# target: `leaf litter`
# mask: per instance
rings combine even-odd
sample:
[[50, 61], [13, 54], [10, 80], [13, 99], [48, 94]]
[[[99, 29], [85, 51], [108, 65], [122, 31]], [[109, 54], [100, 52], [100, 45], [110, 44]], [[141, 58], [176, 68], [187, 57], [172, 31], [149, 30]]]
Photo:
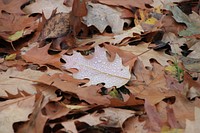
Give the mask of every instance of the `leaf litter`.
[[44, 1], [38, 0], [34, 1], [20, 0], [2, 0], [0, 3], [0, 67], [0, 132], [10, 133], [15, 132], [19, 133], [24, 132], [38, 133], [45, 132], [98, 132], [102, 133], [107, 132], [112, 133], [125, 132], [129, 133], [136, 132], [140, 132], [144, 133], [149, 132], [187, 132], [198, 133], [198, 128], [200, 102], [199, 51], [198, 47], [199, 43], [199, 13], [198, 2], [179, 0], [173, 0], [163, 1], [159, 0], [137, 1], [130, 0], [124, 1], [99, 0], [95, 1], [87, 0], [54, 0]]

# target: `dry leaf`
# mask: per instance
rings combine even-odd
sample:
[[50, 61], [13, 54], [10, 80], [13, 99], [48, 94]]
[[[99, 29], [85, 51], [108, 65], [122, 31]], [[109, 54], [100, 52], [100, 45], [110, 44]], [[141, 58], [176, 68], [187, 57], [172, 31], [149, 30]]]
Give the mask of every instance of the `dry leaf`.
[[105, 105], [109, 105], [110, 103], [110, 102], [107, 96], [103, 96], [99, 93], [97, 92], [99, 91], [101, 87], [97, 86], [82, 87], [78, 87], [78, 84], [83, 83], [81, 82], [83, 81], [74, 79], [70, 76], [65, 75], [65, 78], [60, 78], [63, 76], [60, 74], [55, 74], [51, 76], [49, 75], [44, 74], [37, 80], [40, 84], [41, 83], [57, 87], [58, 88], [65, 92], [69, 92], [74, 93], [82, 100], [84, 100], [91, 104]]
[[122, 61], [122, 59], [116, 54], [115, 60], [111, 62], [110, 62], [106, 56], [106, 52], [104, 48], [99, 48], [101, 47], [97, 46], [95, 47], [95, 51], [92, 58], [91, 59], [87, 59], [79, 53], [75, 51], [74, 51], [72, 56], [63, 55], [62, 58], [63, 59], [64, 59], [66, 63], [66, 64], [62, 66], [66, 69], [74, 68], [78, 69], [79, 72], [73, 74], [73, 77], [79, 79], [83, 79], [88, 78], [91, 80], [85, 85], [95, 85], [101, 83], [105, 83], [105, 87], [109, 87], [108, 88], [113, 86], [120, 87], [128, 82], [130, 78], [129, 66], [123, 66]]
[[86, 115], [78, 119], [72, 120], [66, 121], [68, 122], [63, 122], [62, 124], [65, 128], [65, 129], [70, 131], [70, 130], [75, 133], [77, 132], [76, 126], [74, 124], [75, 121], [85, 122], [91, 126], [100, 125], [104, 126], [117, 127], [122, 127], [123, 124], [126, 119], [135, 115], [136, 112], [134, 111], [126, 110], [122, 109], [110, 108], [105, 108], [104, 110], [103, 108], [103, 113], [99, 113], [95, 112], [96, 113]]
[[35, 20], [38, 18], [36, 17], [30, 17], [26, 15], [12, 14], [8, 14], [10, 13], [3, 12], [0, 16], [0, 37], [2, 37], [6, 40], [11, 41], [19, 40], [18, 39], [33, 32], [37, 27], [37, 22]]
[[61, 53], [53, 55], [49, 55], [48, 52], [48, 50], [51, 44], [49, 44], [45, 46], [41, 48], [40, 48], [37, 46], [34, 47], [28, 51], [24, 54], [23, 53], [22, 58], [27, 62], [31, 62], [36, 64], [43, 65], [47, 64], [60, 68], [60, 67], [62, 64], [60, 61], [61, 55], [65, 53], [65, 51], [62, 51]]
[[42, 41], [43, 40], [50, 38], [57, 38], [68, 34], [70, 31], [69, 17], [70, 17], [69, 13], [59, 13], [57, 14], [56, 14], [50, 17], [46, 22], [41, 32], [38, 40]]
[[[31, 81], [27, 81], [30, 80], [35, 80], [40, 77], [43, 73], [41, 72], [28, 69], [27, 69], [23, 71], [17, 71], [16, 69], [10, 68], [5, 72], [1, 72], [0, 75], [1, 75], [0, 82], [0, 96], [2, 97], [6, 97], [9, 95], [6, 93], [9, 93], [13, 95], [17, 95], [19, 92], [23, 91], [29, 94], [35, 94], [36, 92], [36, 90], [34, 86], [32, 85], [35, 84]], [[9, 78], [11, 77], [19, 77], [17, 78]], [[26, 80], [22, 80], [24, 79], [28, 79]], [[19, 79], [20, 78], [21, 78], [23, 79]]]
[[87, 16], [83, 17], [84, 23], [88, 26], [92, 26], [92, 25], [96, 27], [102, 34], [103, 32], [107, 26], [110, 26], [112, 28], [112, 32], [115, 33], [121, 33], [119, 32], [123, 31], [124, 23], [129, 23], [129, 20], [127, 19], [122, 19], [121, 17], [122, 13], [117, 10], [106, 5], [90, 3], [90, 1], [87, 6], [88, 12]]
[[15, 1], [17, 0], [12, 0], [8, 2], [8, 3], [3, 0], [1, 0], [0, 3], [0, 12], [5, 11], [9, 13], [12, 13], [23, 14], [25, 13], [21, 10], [21, 6], [29, 1], [27, 0], [19, 0]]
[[154, 59], [158, 61], [158, 63], [159, 63], [163, 66], [169, 65], [167, 61], [172, 59], [171, 56], [167, 55], [164, 51], [156, 51], [152, 49], [149, 49], [148, 46], [150, 44], [146, 43], [142, 43], [144, 44], [139, 44], [136, 46], [123, 46], [119, 48], [122, 50], [123, 50], [131, 52], [135, 55], [137, 55], [139, 59], [143, 62], [144, 65], [151, 68], [153, 66], [150, 63], [150, 59]]
[[143, 121], [144, 122], [140, 122], [138, 117], [131, 117], [127, 119], [124, 123], [124, 131], [127, 133], [148, 133], [148, 131], [149, 130], [145, 129], [145, 122]]
[[199, 116], [200, 112], [200, 108], [196, 107], [195, 108], [195, 112], [194, 110], [195, 116], [195, 120], [193, 121], [187, 119], [186, 121], [186, 125], [185, 132], [183, 133], [199, 133], [200, 129], [199, 122], [200, 124], [200, 114]]
[[16, 99], [10, 100], [3, 102], [0, 103], [0, 132], [5, 133], [10, 133], [14, 132], [13, 127], [13, 123], [16, 122], [26, 121], [30, 118], [28, 118], [29, 114], [31, 114], [34, 108], [35, 98], [34, 94], [33, 96], [30, 96]]
[[124, 30], [118, 34], [106, 35], [102, 34], [104, 35], [94, 35], [92, 38], [88, 39], [77, 39], [77, 43], [82, 46], [84, 46], [84, 45], [93, 43], [94, 46], [97, 45], [101, 44], [105, 42], [109, 42], [111, 44], [115, 44], [113, 45], [119, 44], [125, 40], [126, 38], [126, 41], [130, 40], [130, 39], [139, 35], [141, 35], [141, 34], [143, 31], [142, 27], [139, 25], [136, 26], [130, 29], [126, 30]]
[[47, 17], [47, 19], [50, 18], [51, 14], [52, 11], [56, 9], [57, 9], [57, 13], [61, 13], [61, 12], [65, 13], [69, 13], [71, 11], [71, 7], [67, 7], [62, 3], [65, 1], [61, 0], [36, 0], [35, 2], [28, 5], [23, 8], [23, 11], [29, 14], [37, 13], [41, 13], [41, 15], [43, 11], [44, 14], [46, 19]]
[[131, 9], [132, 7], [136, 7], [144, 9], [148, 8], [144, 5], [149, 4], [150, 4], [154, 1], [150, 0], [142, 0], [138, 1], [128, 0], [124, 1], [120, 0], [115, 0], [114, 2], [111, 0], [98, 0], [99, 2], [105, 4], [115, 6], [122, 6], [126, 8]]

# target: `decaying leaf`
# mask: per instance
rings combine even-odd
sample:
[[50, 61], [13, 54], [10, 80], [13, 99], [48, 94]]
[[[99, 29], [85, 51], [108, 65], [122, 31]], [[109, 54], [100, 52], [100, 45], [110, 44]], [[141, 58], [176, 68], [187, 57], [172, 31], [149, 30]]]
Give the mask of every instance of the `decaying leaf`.
[[50, 17], [47, 21], [42, 30], [40, 34], [40, 36], [38, 40], [42, 41], [43, 40], [50, 38], [56, 38], [60, 37], [64, 35], [67, 35], [70, 31], [69, 16], [71, 16], [67, 13], [59, 13], [57, 14], [56, 14]]
[[88, 12], [87, 16], [83, 17], [84, 23], [88, 26], [92, 26], [92, 25], [96, 27], [101, 33], [104, 31], [107, 26], [110, 26], [112, 28], [112, 32], [115, 33], [121, 33], [119, 32], [123, 31], [124, 23], [129, 23], [129, 20], [125, 19], [122, 19], [121, 16], [122, 15], [119, 11], [115, 9], [105, 5], [99, 4], [88, 3], [87, 7], [88, 11]]
[[188, 16], [184, 13], [176, 6], [167, 6], [167, 9], [171, 11], [172, 11], [173, 15], [173, 17], [177, 22], [181, 23], [185, 23], [187, 25], [187, 29], [179, 32], [179, 35], [182, 36], [190, 36], [200, 34], [200, 23], [199, 25], [200, 20], [200, 16], [196, 13], [194, 12]]
[[80, 79], [88, 78], [91, 80], [86, 84], [89, 85], [95, 85], [101, 83], [105, 83], [105, 87], [109, 87], [108, 88], [113, 86], [120, 87], [128, 82], [130, 78], [129, 66], [123, 66], [122, 61], [122, 59], [116, 54], [115, 60], [112, 62], [108, 61], [107, 57], [106, 56], [106, 52], [104, 48], [100, 48], [99, 46], [96, 46], [95, 49], [92, 59], [87, 59], [79, 53], [75, 51], [74, 51], [72, 56], [63, 55], [62, 58], [63, 59], [64, 59], [66, 63], [66, 64], [62, 66], [66, 69], [74, 68], [78, 69], [78, 72], [73, 74], [73, 77]]

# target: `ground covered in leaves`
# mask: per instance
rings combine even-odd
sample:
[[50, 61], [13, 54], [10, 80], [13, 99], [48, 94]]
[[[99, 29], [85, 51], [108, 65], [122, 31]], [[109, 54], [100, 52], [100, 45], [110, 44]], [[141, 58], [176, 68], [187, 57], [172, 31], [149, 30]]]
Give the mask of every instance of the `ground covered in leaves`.
[[85, 0], [0, 0], [0, 133], [7, 133], [84, 133], [169, 133], [173, 132], [180, 133], [198, 133], [200, 129], [199, 125], [200, 121], [200, 48], [199, 50], [200, 42], [200, 2], [195, 0]]

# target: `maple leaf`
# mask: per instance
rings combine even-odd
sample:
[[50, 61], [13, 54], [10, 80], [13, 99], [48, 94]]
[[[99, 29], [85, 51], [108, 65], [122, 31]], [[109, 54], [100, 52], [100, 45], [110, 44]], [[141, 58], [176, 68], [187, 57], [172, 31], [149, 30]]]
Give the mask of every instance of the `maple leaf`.
[[1, 0], [0, 3], [0, 12], [5, 11], [9, 13], [12, 13], [23, 14], [25, 13], [21, 10], [21, 6], [26, 3], [30, 1], [28, 0], [13, 0], [9, 1], [9, 4], [7, 1], [7, 4], [5, 0]]
[[62, 66], [66, 69], [74, 68], [78, 69], [79, 72], [73, 74], [73, 77], [80, 79], [88, 78], [91, 80], [85, 85], [91, 85], [91, 84], [95, 85], [101, 83], [105, 83], [105, 87], [109, 87], [108, 88], [113, 86], [120, 87], [128, 82], [131, 76], [129, 70], [129, 66], [126, 67], [122, 65], [122, 60], [117, 53], [115, 59], [113, 62], [109, 62], [106, 56], [106, 52], [104, 48], [99, 48], [101, 47], [97, 46], [96, 45], [94, 55], [92, 59], [87, 59], [79, 53], [74, 51], [72, 56], [63, 55], [62, 58], [63, 59], [64, 59], [66, 63], [66, 64]]
[[64, 5], [63, 4], [63, 0], [56, 0], [56, 3], [55, 0], [36, 0], [35, 2], [28, 5], [24, 8], [23, 7], [23, 11], [29, 14], [38, 13], [42, 13], [40, 14], [44, 13], [45, 18], [48, 18], [46, 19], [50, 18], [51, 14], [52, 11], [56, 9], [58, 14], [59, 13], [61, 12], [64, 13], [69, 13], [71, 11], [71, 7], [67, 7]]
[[13, 123], [17, 122], [26, 121], [29, 119], [28, 117], [32, 112], [34, 108], [35, 99], [35, 95], [34, 95], [32, 96], [31, 96], [10, 100], [3, 102], [0, 103], [0, 132], [5, 133], [10, 133], [14, 132], [13, 127]]
[[98, 4], [94, 4], [90, 2], [90, 3], [87, 4], [88, 13], [87, 16], [83, 17], [84, 22], [87, 26], [91, 26], [93, 25], [102, 33], [108, 25], [112, 28], [112, 32], [115, 33], [121, 33], [119, 32], [123, 31], [124, 23], [129, 23], [129, 20], [127, 19], [122, 19], [121, 16], [122, 15], [121, 12], [117, 11], [117, 10], [106, 5]]

